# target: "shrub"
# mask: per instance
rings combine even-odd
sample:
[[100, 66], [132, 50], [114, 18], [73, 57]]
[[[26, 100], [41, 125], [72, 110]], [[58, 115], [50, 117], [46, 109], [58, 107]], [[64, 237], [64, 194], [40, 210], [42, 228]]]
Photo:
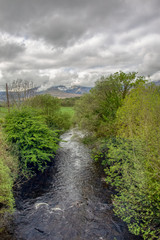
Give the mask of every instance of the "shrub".
[[155, 198], [150, 196], [155, 193], [156, 188], [155, 187], [151, 189], [148, 187], [150, 180], [148, 177], [148, 171], [146, 167], [146, 150], [145, 145], [143, 142], [135, 140], [130, 141], [128, 140], [118, 138], [113, 140], [108, 141], [106, 145], [107, 153], [104, 161], [102, 162], [105, 166], [105, 172], [107, 176], [106, 181], [108, 183], [115, 187], [117, 194], [113, 196], [114, 209], [115, 213], [125, 221], [128, 225], [129, 229], [133, 234], [138, 235], [143, 235], [144, 239], [158, 239], [159, 233], [160, 214], [159, 197], [157, 192]]
[[160, 177], [159, 179], [160, 159], [159, 155], [160, 149], [160, 112], [159, 108], [160, 102], [160, 95], [157, 89], [154, 85], [149, 86], [140, 86], [130, 92], [124, 101], [123, 106], [119, 108], [117, 114], [118, 140], [107, 145], [107, 155], [106, 162], [108, 165], [105, 170], [107, 175], [106, 181], [116, 187], [118, 194], [114, 197], [115, 213], [119, 216], [127, 223], [131, 232], [135, 234], [141, 234], [146, 239], [158, 239], [160, 235], [159, 227], [160, 223], [160, 208], [159, 204], [160, 196]]
[[52, 129], [56, 129], [61, 131], [62, 133], [64, 130], [68, 130], [70, 128], [71, 124], [71, 116], [67, 113], [63, 113], [60, 112], [56, 113], [52, 116], [45, 116], [46, 123], [48, 126], [49, 127]]
[[48, 115], [53, 116], [59, 109], [60, 111], [60, 99], [59, 99], [48, 94], [43, 94], [45, 95], [38, 95], [34, 97], [27, 100], [24, 104], [32, 107], [33, 108], [40, 109], [43, 113], [44, 115]]
[[66, 107], [73, 107], [75, 105], [76, 101], [80, 99], [80, 97], [75, 97], [71, 98], [67, 98], [61, 99], [61, 106]]
[[61, 107], [61, 103], [60, 99], [54, 97], [48, 94], [44, 94], [46, 95], [38, 95], [32, 98], [25, 102], [25, 105], [32, 107], [33, 111], [35, 111], [39, 110], [39, 114], [42, 115], [45, 120], [49, 128], [60, 130], [62, 132], [65, 130], [69, 129], [69, 128], [71, 125], [71, 119], [70, 115], [66, 113], [62, 113], [60, 107]]
[[17, 110], [7, 115], [6, 118], [5, 130], [7, 134], [8, 141], [14, 145], [17, 151], [20, 162], [20, 167], [25, 171], [35, 172], [38, 171], [42, 171], [46, 168], [47, 164], [54, 156], [58, 147], [58, 142], [59, 140], [57, 136], [57, 132], [49, 129], [46, 124], [42, 116], [38, 115], [33, 109], [29, 109], [25, 108], [26, 109]]

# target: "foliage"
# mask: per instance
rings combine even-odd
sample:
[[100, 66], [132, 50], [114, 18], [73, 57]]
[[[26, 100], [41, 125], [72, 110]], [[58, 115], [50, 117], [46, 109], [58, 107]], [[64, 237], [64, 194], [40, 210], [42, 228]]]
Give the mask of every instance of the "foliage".
[[142, 235], [144, 239], [158, 239], [160, 236], [159, 225], [160, 227], [160, 179], [159, 175], [160, 165], [160, 111], [160, 96], [159, 89], [153, 85], [139, 85], [136, 89], [132, 89], [129, 95], [125, 99], [122, 106], [118, 109], [116, 118], [117, 136], [112, 138], [104, 139], [94, 156], [96, 160], [101, 159], [103, 165], [105, 169], [106, 177], [106, 182], [114, 187], [117, 193], [113, 197], [114, 209], [115, 213], [127, 223], [130, 231], [136, 235]]
[[[128, 225], [130, 231], [136, 235], [142, 234], [145, 239], [153, 239], [158, 238], [159, 231], [158, 227], [160, 223], [160, 208], [159, 203], [160, 195], [156, 190], [158, 191], [158, 185], [151, 188], [149, 188], [149, 184], [150, 180], [148, 177], [148, 171], [146, 165], [146, 156], [147, 158], [145, 143], [140, 140], [128, 140], [120, 138], [114, 138], [108, 140], [103, 146], [101, 154], [101, 158], [105, 159], [102, 162], [105, 167], [106, 178], [106, 182], [111, 185], [115, 187], [117, 194], [113, 196], [114, 209], [115, 213], [125, 221]], [[105, 148], [108, 151], [104, 151]]]
[[37, 95], [32, 98], [28, 99], [29, 100], [25, 102], [25, 104], [32, 107], [37, 109], [37, 108], [41, 110], [44, 113], [42, 114], [53, 116], [57, 110], [58, 111], [60, 108], [60, 101], [59, 99], [52, 96], [48, 94], [43, 94], [45, 95]]
[[106, 182], [115, 188], [115, 193], [113, 196], [114, 212], [126, 222], [130, 231], [136, 235], [141, 235], [145, 239], [159, 239], [160, 235], [159, 227], [160, 223], [160, 177], [159, 177], [160, 163], [160, 88], [152, 84], [146, 84], [143, 77], [136, 78], [136, 73], [131, 73], [127, 74], [120, 72], [112, 75], [106, 78], [102, 78], [97, 82], [95, 87], [87, 94], [82, 97], [76, 105], [77, 119], [81, 128], [86, 129], [88, 133], [85, 139], [86, 143], [92, 138], [94, 148], [92, 152], [95, 160], [101, 161], [106, 173]]
[[9, 142], [13, 144], [18, 152], [18, 156], [20, 160], [20, 167], [25, 171], [29, 171], [33, 172], [38, 171], [43, 171], [46, 167], [48, 162], [50, 162], [54, 155], [58, 147], [58, 143], [59, 139], [57, 137], [57, 132], [49, 129], [44, 121], [43, 117], [31, 109], [24, 108], [26, 109], [17, 110], [7, 115], [6, 118], [5, 130], [7, 134], [7, 138]]
[[62, 113], [68, 113], [72, 118], [74, 116], [75, 112], [73, 107], [61, 107], [60, 109]]
[[71, 123], [71, 118], [70, 114], [66, 113], [68, 112], [63, 112], [59, 111], [58, 113], [52, 116], [48, 115], [50, 116], [45, 116], [45, 120], [49, 128], [50, 127], [52, 129], [56, 129], [60, 131], [61, 132], [65, 131], [63, 130], [68, 130], [70, 128], [72, 121]]
[[70, 114], [61, 111], [61, 103], [60, 99], [54, 97], [48, 94], [44, 94], [46, 95], [38, 95], [33, 98], [32, 98], [25, 102], [25, 105], [32, 107], [34, 112], [34, 109], [38, 109], [40, 111], [39, 114], [41, 114], [44, 118], [47, 124], [50, 128], [59, 130], [63, 131], [69, 129], [69, 128], [71, 125], [71, 119], [72, 121]]
[[2, 129], [0, 127], [0, 231], [3, 226], [4, 220], [4, 216], [6, 212], [10, 212], [10, 214], [13, 210], [14, 204], [14, 200], [12, 190], [13, 183], [18, 173], [18, 162], [16, 157], [11, 155], [8, 151], [9, 148], [5, 141], [4, 137], [2, 133]]
[[5, 107], [0, 107], [0, 118], [3, 119], [8, 111], [9, 110]]
[[80, 97], [75, 97], [71, 98], [67, 98], [61, 99], [61, 106], [64, 107], [73, 107], [77, 101], [78, 99], [79, 101]]
[[76, 104], [76, 119], [82, 129], [85, 129], [98, 137], [110, 136], [115, 134], [115, 122], [114, 122], [116, 115], [117, 110], [122, 104], [125, 97], [129, 92], [130, 89], [136, 87], [140, 82], [144, 83], [145, 81], [143, 77], [136, 77], [136, 72], [126, 74], [122, 72], [118, 72], [114, 74], [107, 77], [103, 77], [96, 83], [95, 87], [90, 90], [90, 93], [84, 95], [80, 99]]
[[[119, 131], [118, 132], [119, 136], [122, 136], [129, 139], [139, 139], [144, 142], [145, 156], [145, 161], [144, 170], [147, 180], [147, 190], [145, 194], [145, 198], [148, 198], [151, 203], [150, 207], [146, 208], [147, 211], [150, 211], [153, 207], [157, 213], [152, 214], [152, 219], [160, 224], [160, 209], [159, 205], [160, 199], [160, 178], [159, 174], [160, 166], [160, 108], [159, 110], [160, 102], [160, 97], [159, 90], [155, 85], [150, 85], [146, 87], [142, 86], [131, 92], [131, 94], [127, 97], [125, 102], [123, 106], [117, 113], [117, 119]], [[151, 221], [148, 220], [147, 228], [152, 228], [144, 233], [144, 237], [148, 232], [148, 234], [155, 230], [156, 231], [154, 226], [153, 226]]]
[[10, 170], [8, 166], [4, 164], [4, 162], [2, 158], [0, 158], [0, 193], [1, 191], [0, 200], [0, 214], [4, 213], [4, 210], [9, 209], [7, 210], [12, 211], [13, 209], [14, 200], [13, 199], [12, 188], [13, 184], [13, 180], [10, 176]]
[[[71, 124], [71, 115], [61, 110], [60, 100], [49, 95], [42, 95], [33, 97], [29, 99], [25, 98], [25, 100], [22, 104], [22, 98], [25, 93], [27, 97], [27, 92], [23, 92], [21, 96], [17, 95], [19, 98], [18, 106], [16, 103], [15, 109], [11, 109], [11, 113], [7, 113], [8, 109], [0, 107], [0, 126], [3, 125], [5, 132], [2, 137], [2, 132], [0, 128], [0, 151], [1, 155], [0, 160], [0, 232], [4, 225], [4, 217], [7, 211], [8, 212], [12, 213], [14, 205], [14, 200], [12, 190], [14, 182], [18, 176], [30, 177], [36, 173], [44, 170], [54, 157], [57, 149], [59, 140], [58, 136], [60, 131], [68, 129]], [[12, 147], [12, 150], [7, 146], [4, 137], [5, 134], [8, 141]], [[18, 156], [13, 158], [10, 155], [12, 151]]]

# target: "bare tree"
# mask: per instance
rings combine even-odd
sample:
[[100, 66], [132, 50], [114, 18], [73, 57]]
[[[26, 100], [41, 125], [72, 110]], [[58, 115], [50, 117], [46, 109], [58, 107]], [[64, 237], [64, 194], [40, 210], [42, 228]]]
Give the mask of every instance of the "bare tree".
[[18, 80], [14, 80], [10, 85], [9, 83], [8, 88], [9, 98], [12, 105], [17, 105], [15, 106], [20, 107], [21, 103], [27, 99], [34, 96], [35, 94], [34, 85], [32, 81], [23, 80], [21, 79], [16, 79]]

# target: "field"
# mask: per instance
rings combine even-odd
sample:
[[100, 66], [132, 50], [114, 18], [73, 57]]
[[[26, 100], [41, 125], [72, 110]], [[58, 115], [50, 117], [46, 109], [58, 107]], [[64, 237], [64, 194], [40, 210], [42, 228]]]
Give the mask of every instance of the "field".
[[0, 117], [1, 119], [4, 118], [4, 117], [8, 111], [8, 109], [4, 107], [0, 107]]
[[75, 112], [73, 107], [61, 107], [61, 112], [63, 113], [67, 113], [72, 117], [73, 117]]

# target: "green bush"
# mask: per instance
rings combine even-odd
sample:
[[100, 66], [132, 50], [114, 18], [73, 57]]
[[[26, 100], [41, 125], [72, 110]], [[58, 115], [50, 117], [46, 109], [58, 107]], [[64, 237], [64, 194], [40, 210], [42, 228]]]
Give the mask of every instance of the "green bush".
[[46, 124], [52, 129], [56, 129], [61, 131], [59, 132], [62, 132], [69, 129], [71, 125], [71, 117], [68, 113], [64, 113], [58, 112], [59, 113], [52, 115], [54, 116], [45, 116]]
[[26, 109], [17, 110], [11, 113], [6, 116], [5, 130], [7, 134], [8, 141], [14, 145], [17, 151], [20, 162], [20, 167], [25, 171], [29, 171], [33, 172], [38, 171], [42, 171], [46, 168], [47, 164], [54, 156], [58, 147], [58, 142], [59, 140], [57, 136], [57, 132], [49, 129], [46, 124], [42, 116], [37, 113], [37, 115], [33, 109], [29, 109], [25, 108]]
[[29, 99], [23, 104], [29, 106], [33, 108], [40, 109], [43, 113], [44, 115], [48, 115], [53, 116], [55, 113], [56, 112], [60, 110], [60, 105], [61, 107], [60, 103], [61, 105], [60, 99], [59, 99], [48, 94], [43, 94], [45, 95], [37, 95], [32, 98]]
[[60, 99], [61, 103], [61, 106], [66, 107], [73, 107], [75, 105], [76, 101], [80, 99], [80, 97], [74, 97], [72, 98], [68, 98]]
[[61, 103], [60, 99], [54, 97], [48, 94], [44, 94], [46, 95], [38, 95], [32, 98], [25, 102], [25, 106], [26, 105], [33, 108], [33, 111], [38, 110], [39, 110], [39, 114], [42, 115], [45, 120], [49, 128], [60, 130], [62, 132], [68, 129], [71, 125], [71, 117], [69, 114], [61, 112]]
[[[157, 191], [155, 194], [156, 187], [150, 189], [149, 184], [148, 171], [146, 167], [146, 157], [147, 157], [145, 144], [141, 141], [133, 140], [128, 140], [119, 138], [115, 138], [107, 141], [103, 146], [101, 156], [104, 159], [102, 163], [105, 167], [106, 178], [106, 182], [114, 187], [117, 192], [113, 197], [114, 209], [115, 213], [125, 221], [128, 225], [129, 229], [133, 234], [138, 235], [142, 235], [146, 239], [158, 239], [160, 232], [159, 233], [160, 215], [160, 208], [159, 203], [160, 195]], [[151, 197], [152, 194], [156, 196]]]

